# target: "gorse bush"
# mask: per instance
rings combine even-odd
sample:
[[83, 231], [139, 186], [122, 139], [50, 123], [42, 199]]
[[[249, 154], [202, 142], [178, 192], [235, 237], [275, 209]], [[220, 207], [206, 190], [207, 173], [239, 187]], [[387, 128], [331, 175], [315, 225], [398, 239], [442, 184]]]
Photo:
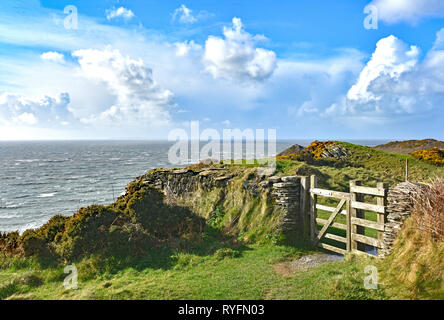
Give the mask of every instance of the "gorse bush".
[[415, 157], [421, 160], [427, 161], [437, 165], [444, 165], [444, 149], [440, 149], [437, 147], [435, 147], [429, 150], [419, 150], [412, 153]]
[[133, 256], [141, 255], [156, 246], [169, 243], [178, 239], [193, 240], [200, 238], [205, 221], [184, 208], [166, 204], [162, 193], [152, 187], [146, 186], [140, 181], [135, 181], [128, 186], [126, 195], [118, 199], [114, 204], [107, 206], [94, 205], [81, 209], [71, 217], [55, 216], [39, 229], [26, 231], [20, 236], [17, 231], [6, 234], [0, 234], [0, 250], [5, 254], [13, 255], [45, 257], [53, 257], [66, 260], [76, 260], [93, 254], [122, 256], [126, 255]]

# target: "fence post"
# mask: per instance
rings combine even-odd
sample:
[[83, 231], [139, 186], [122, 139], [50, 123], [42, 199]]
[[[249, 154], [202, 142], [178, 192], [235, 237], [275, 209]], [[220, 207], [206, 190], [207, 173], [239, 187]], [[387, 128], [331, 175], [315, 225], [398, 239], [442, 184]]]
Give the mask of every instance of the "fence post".
[[[356, 251], [357, 250], [361, 251], [365, 251], [365, 245], [357, 241], [353, 240], [353, 234], [359, 234], [364, 235], [365, 233], [365, 228], [360, 226], [354, 225], [352, 225], [351, 232], [351, 247], [352, 251]], [[351, 201], [354, 202], [352, 201], [362, 202], [364, 197], [364, 195], [356, 193], [351, 191], [351, 188], [355, 186], [361, 186], [361, 181], [357, 180], [352, 180], [354, 181], [350, 181], [350, 189]], [[365, 219], [365, 214], [362, 210], [353, 208], [352, 204], [351, 207], [351, 218], [355, 217], [358, 218]]]
[[303, 238], [306, 239], [310, 238], [310, 210], [309, 206], [310, 202], [309, 200], [310, 190], [310, 182], [308, 177], [302, 175], [301, 180], [301, 189], [300, 210], [300, 214], [303, 233]]
[[[316, 207], [317, 201], [317, 195], [312, 193], [310, 193], [310, 237], [312, 242], [314, 242], [316, 238], [317, 234], [317, 221], [316, 223], [317, 213]], [[317, 178], [315, 175], [311, 175], [310, 180], [310, 189], [317, 188]]]
[[[384, 196], [378, 196], [377, 199], [377, 205], [384, 206], [384, 208], [387, 204], [387, 195], [388, 183], [378, 182], [377, 184], [377, 188], [383, 190], [384, 190]], [[377, 218], [377, 222], [381, 224], [385, 224], [386, 222], [386, 213], [382, 214], [378, 212]], [[383, 242], [383, 238], [384, 232], [380, 231], [378, 231], [378, 239], [381, 243]]]

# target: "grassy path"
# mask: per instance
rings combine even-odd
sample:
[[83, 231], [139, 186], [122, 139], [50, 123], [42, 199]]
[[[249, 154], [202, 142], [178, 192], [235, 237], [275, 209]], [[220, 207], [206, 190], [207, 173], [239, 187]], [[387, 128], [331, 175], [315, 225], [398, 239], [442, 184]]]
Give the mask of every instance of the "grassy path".
[[142, 260], [130, 267], [101, 265], [93, 258], [84, 260], [76, 265], [79, 271], [79, 290], [65, 290], [63, 286], [64, 273], [62, 267], [35, 270], [35, 266], [29, 267], [11, 267], [0, 271], [0, 298], [7, 299], [211, 299], [380, 299], [385, 297], [381, 290], [364, 290], [363, 280], [365, 276], [364, 268], [371, 260], [361, 258], [357, 259], [346, 258], [336, 262], [331, 262], [306, 271], [301, 271], [289, 276], [284, 276], [275, 272], [273, 266], [279, 262], [295, 259], [308, 252], [285, 246], [262, 246], [256, 245], [245, 247], [242, 251], [224, 250], [212, 255], [203, 256], [181, 253], [167, 259], [161, 253], [159, 258], [164, 261], [157, 266], [151, 266], [154, 258]]

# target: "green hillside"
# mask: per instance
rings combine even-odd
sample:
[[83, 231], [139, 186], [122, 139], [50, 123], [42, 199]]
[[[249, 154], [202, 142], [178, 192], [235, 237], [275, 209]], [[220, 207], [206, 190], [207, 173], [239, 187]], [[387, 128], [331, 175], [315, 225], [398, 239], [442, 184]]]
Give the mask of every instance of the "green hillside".
[[[15, 232], [0, 236], [0, 299], [361, 299], [420, 298], [441, 297], [442, 292], [433, 281], [433, 290], [412, 294], [418, 286], [414, 285], [400, 295], [395, 275], [387, 275], [387, 282], [377, 290], [367, 290], [363, 287], [364, 265], [377, 264], [383, 271], [391, 268], [371, 258], [351, 256], [304, 271], [292, 272], [279, 272], [283, 263], [289, 265], [302, 256], [319, 251], [304, 243], [283, 244], [269, 231], [275, 219], [275, 213], [243, 196], [242, 179], [254, 174], [256, 165], [233, 165], [226, 166], [235, 178], [228, 195], [213, 212], [206, 212], [215, 194], [200, 192], [196, 201], [201, 204], [197, 213], [185, 208], [165, 203], [161, 192], [143, 184], [141, 179], [131, 182], [128, 187], [128, 193], [109, 206], [92, 206], [80, 209], [73, 217], [56, 216], [40, 229], [26, 231], [22, 236]], [[371, 148], [336, 141], [315, 142], [306, 149], [294, 148], [277, 159], [277, 176], [317, 174], [320, 187], [341, 191], [348, 191], [350, 180], [359, 179], [369, 186], [381, 181], [394, 185], [404, 180], [404, 167], [406, 158], [410, 163], [410, 180], [417, 182], [426, 181], [434, 177], [444, 177], [444, 167], [419, 160], [410, 155], [391, 154]], [[63, 287], [64, 267], [69, 264], [75, 264], [79, 272], [79, 290], [67, 290]], [[398, 253], [421, 247], [420, 243], [408, 248], [398, 244]], [[230, 219], [239, 213], [240, 221], [235, 229]], [[429, 258], [422, 261], [437, 261], [434, 248]], [[433, 280], [442, 274], [434, 272]], [[418, 283], [428, 283], [422, 277]], [[408, 252], [409, 259], [415, 255]], [[214, 164], [217, 168], [223, 164]]]

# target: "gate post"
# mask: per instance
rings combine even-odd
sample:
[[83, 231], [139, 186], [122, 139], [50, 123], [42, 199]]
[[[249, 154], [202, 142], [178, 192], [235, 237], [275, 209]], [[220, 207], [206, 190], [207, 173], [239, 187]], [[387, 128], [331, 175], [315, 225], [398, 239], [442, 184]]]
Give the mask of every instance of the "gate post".
[[[317, 221], [316, 223], [317, 213], [316, 207], [317, 201], [317, 195], [313, 193], [310, 192], [310, 237], [312, 242], [314, 242], [316, 238], [317, 234]], [[310, 189], [317, 188], [317, 178], [315, 175], [311, 175], [310, 180]]]
[[[351, 248], [353, 252], [357, 250], [365, 252], [365, 245], [357, 241], [353, 240], [353, 234], [357, 234], [364, 235], [365, 233], [365, 228], [361, 226], [353, 225], [352, 223], [351, 230]], [[351, 180], [350, 183], [350, 189], [351, 201], [363, 202], [364, 195], [356, 193], [351, 191], [351, 188], [355, 186], [361, 186], [361, 181], [357, 180]], [[351, 218], [358, 218], [365, 219], [365, 213], [360, 209], [355, 209], [352, 205], [350, 210], [351, 214], [350, 213]]]
[[[377, 184], [377, 188], [380, 189], [384, 190], [384, 196], [382, 197], [378, 196], [377, 199], [377, 203], [378, 205], [386, 207], [387, 203], [387, 197], [388, 183], [378, 182]], [[377, 218], [377, 222], [385, 225], [387, 218], [387, 213], [385, 212], [384, 214], [378, 213]], [[378, 239], [382, 244], [384, 236], [384, 232], [380, 231], [378, 231]]]
[[310, 193], [310, 181], [308, 177], [302, 175], [301, 179], [300, 206], [300, 214], [303, 233], [303, 239], [311, 239], [310, 224], [310, 197], [309, 199]]

